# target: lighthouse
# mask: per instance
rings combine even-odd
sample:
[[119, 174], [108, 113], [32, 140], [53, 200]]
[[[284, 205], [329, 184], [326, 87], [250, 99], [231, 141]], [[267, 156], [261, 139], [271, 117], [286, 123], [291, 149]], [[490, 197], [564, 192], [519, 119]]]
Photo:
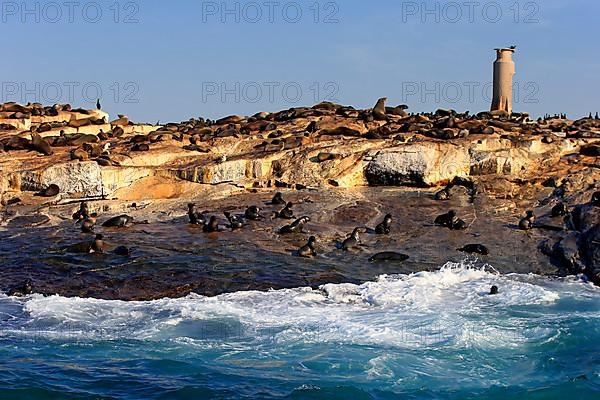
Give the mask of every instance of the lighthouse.
[[496, 48], [497, 57], [494, 63], [493, 84], [493, 93], [491, 111], [505, 111], [509, 113], [513, 111], [512, 107], [513, 93], [512, 95], [513, 83], [513, 77], [516, 71], [514, 62], [512, 57], [515, 51], [515, 48]]

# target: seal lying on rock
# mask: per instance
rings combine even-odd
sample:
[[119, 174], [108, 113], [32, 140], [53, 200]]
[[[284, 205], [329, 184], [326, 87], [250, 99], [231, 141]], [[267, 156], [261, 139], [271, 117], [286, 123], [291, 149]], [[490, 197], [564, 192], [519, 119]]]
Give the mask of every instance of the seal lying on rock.
[[402, 262], [408, 260], [409, 256], [401, 253], [393, 252], [382, 252], [374, 255], [369, 258], [369, 262], [373, 263], [378, 262]]
[[304, 227], [310, 220], [311, 219], [307, 216], [303, 216], [292, 223], [292, 224], [284, 226], [285, 227], [280, 228], [279, 232], [282, 234], [299, 233], [303, 232]]
[[308, 243], [300, 248], [297, 253], [297, 256], [302, 257], [306, 257], [306, 258], [318, 256], [315, 247], [316, 242], [316, 238], [315, 236], [311, 236], [308, 241]]
[[104, 227], [115, 227], [120, 228], [129, 226], [134, 223], [133, 222], [134, 218], [127, 215], [121, 215], [112, 218], [106, 221], [101, 225]]
[[391, 230], [392, 216], [391, 214], [387, 214], [382, 222], [376, 226], [375, 230], [376, 234], [389, 234]]
[[463, 247], [456, 250], [467, 253], [485, 255], [489, 255], [489, 251], [487, 247], [481, 244], [468, 244]]
[[466, 223], [461, 219], [456, 216], [456, 212], [453, 210], [451, 210], [447, 213], [439, 216], [435, 219], [434, 224], [440, 226], [446, 227], [452, 230], [462, 230], [467, 228]]
[[52, 184], [48, 186], [48, 187], [41, 191], [35, 194], [35, 196], [42, 197], [52, 197], [56, 196], [60, 193], [60, 189], [57, 184]]

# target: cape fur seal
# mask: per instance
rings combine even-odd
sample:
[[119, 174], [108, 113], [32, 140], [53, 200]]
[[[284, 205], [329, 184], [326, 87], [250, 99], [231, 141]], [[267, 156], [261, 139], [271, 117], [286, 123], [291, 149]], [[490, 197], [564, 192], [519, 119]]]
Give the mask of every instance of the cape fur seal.
[[373, 263], [378, 262], [390, 262], [388, 261], [397, 262], [402, 262], [408, 260], [409, 256], [401, 253], [393, 252], [384, 252], [378, 253], [374, 255], [369, 258], [369, 262]]
[[224, 214], [228, 221], [232, 230], [240, 229], [243, 227], [244, 223], [243, 219], [239, 217], [228, 212], [224, 212]]
[[188, 207], [188, 213], [189, 223], [195, 225], [204, 225], [206, 221], [204, 215], [195, 211], [195, 204], [189, 202]]
[[115, 227], [120, 228], [130, 226], [133, 222], [134, 218], [127, 215], [121, 215], [109, 219], [102, 224], [103, 227]]
[[520, 220], [519, 224], [519, 228], [526, 231], [530, 230], [533, 228], [533, 224], [535, 221], [535, 216], [533, 212], [534, 211], [527, 211], [525, 217]]
[[468, 244], [457, 250], [463, 252], [467, 253], [485, 255], [489, 255], [489, 251], [487, 247], [481, 244]]
[[84, 201], [80, 203], [80, 207], [78, 211], [74, 213], [72, 217], [74, 221], [75, 220], [80, 221], [86, 218], [90, 215], [89, 210], [89, 206], [87, 202]]
[[281, 192], [277, 192], [272, 199], [270, 203], [270, 204], [275, 205], [281, 205], [286, 204], [286, 203]]
[[311, 236], [308, 241], [308, 243], [300, 248], [297, 253], [298, 256], [308, 258], [317, 256], [317, 253], [315, 247], [316, 242], [316, 238], [315, 236]]
[[462, 230], [467, 228], [466, 223], [461, 219], [456, 216], [456, 212], [453, 210], [451, 210], [447, 213], [439, 216], [435, 219], [434, 224], [440, 226], [446, 227], [452, 230]]
[[93, 213], [83, 220], [81, 227], [82, 232], [87, 233], [93, 233], [94, 228], [97, 220], [97, 213]]
[[35, 194], [35, 196], [42, 197], [52, 197], [56, 196], [60, 193], [60, 189], [57, 184], [52, 184], [48, 186], [48, 187], [41, 191]]
[[288, 202], [284, 208], [278, 212], [275, 212], [275, 216], [276, 218], [287, 219], [292, 219], [294, 218], [293, 209], [292, 211], [293, 204], [292, 202]]
[[382, 222], [376, 226], [375, 230], [376, 234], [389, 234], [391, 230], [392, 216], [391, 214], [387, 214], [384, 218], [383, 222]]
[[218, 221], [216, 217], [215, 216], [211, 216], [209, 222], [204, 224], [203, 228], [203, 232], [210, 233], [219, 231]]
[[21, 284], [14, 287], [10, 289], [7, 293], [8, 296], [17, 297], [21, 297], [29, 295], [33, 293], [33, 283], [31, 279], [27, 279]]
[[357, 247], [360, 243], [360, 239], [359, 234], [361, 232], [362, 228], [358, 227], [353, 230], [353, 231], [349, 237], [342, 242], [342, 249], [346, 251], [352, 248], [353, 248]]
[[299, 233], [303, 232], [304, 227], [306, 223], [310, 222], [310, 217], [306, 216], [303, 216], [292, 223], [281, 228], [280, 228], [279, 232], [282, 234]]
[[385, 103], [388, 99], [384, 97], [379, 99], [376, 104], [372, 111], [372, 114], [375, 120], [387, 120], [386, 112]]
[[31, 145], [33, 149], [47, 156], [51, 155], [53, 154], [53, 150], [51, 149], [50, 144], [37, 133], [33, 132], [31, 134], [32, 138]]
[[256, 206], [251, 206], [246, 209], [245, 214], [244, 214], [247, 219], [254, 220], [259, 220], [263, 218], [260, 214], [260, 208]]

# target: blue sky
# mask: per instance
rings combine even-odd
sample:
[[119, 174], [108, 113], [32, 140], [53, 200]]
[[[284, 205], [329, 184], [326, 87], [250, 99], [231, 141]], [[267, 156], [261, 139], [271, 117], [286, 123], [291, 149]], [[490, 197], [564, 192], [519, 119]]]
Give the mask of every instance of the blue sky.
[[598, 50], [600, 3], [595, 0], [493, 1], [363, 1], [356, 0], [320, 1], [168, 1], [43, 1], [35, 2], [1, 2], [0, 19], [3, 47], [1, 101], [37, 101], [48, 103], [72, 101], [77, 106], [91, 107], [100, 91], [104, 108], [113, 115], [123, 113], [138, 121], [177, 121], [200, 116], [215, 118], [231, 114], [251, 114], [313, 104], [324, 99], [364, 108], [372, 106], [378, 97], [388, 97], [390, 105], [407, 103], [412, 111], [430, 111], [441, 107], [474, 112], [489, 108], [489, 91], [495, 47], [518, 45], [515, 60], [517, 64], [515, 110], [535, 114], [566, 112], [573, 118], [600, 110], [600, 56]]

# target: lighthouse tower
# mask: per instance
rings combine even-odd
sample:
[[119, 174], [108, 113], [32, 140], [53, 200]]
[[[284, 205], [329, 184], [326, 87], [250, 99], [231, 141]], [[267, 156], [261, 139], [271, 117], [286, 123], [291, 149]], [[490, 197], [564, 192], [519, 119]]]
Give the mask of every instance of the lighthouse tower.
[[515, 64], [512, 57], [515, 51], [513, 48], [500, 48], [495, 50], [497, 53], [497, 58], [494, 63], [493, 92], [491, 111], [505, 111], [509, 113], [513, 111], [512, 105], [513, 95], [512, 91], [513, 85], [513, 77], [516, 71], [515, 68]]

